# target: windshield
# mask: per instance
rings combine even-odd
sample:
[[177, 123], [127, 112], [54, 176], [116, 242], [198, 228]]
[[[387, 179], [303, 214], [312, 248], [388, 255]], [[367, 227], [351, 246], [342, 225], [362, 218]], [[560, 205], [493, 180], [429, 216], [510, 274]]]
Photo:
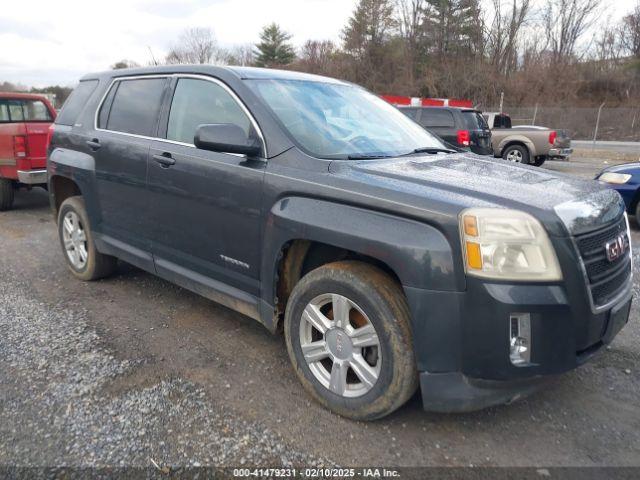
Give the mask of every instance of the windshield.
[[441, 149], [446, 148], [439, 139], [426, 131], [385, 101], [357, 86], [310, 81], [290, 80], [261, 80], [247, 80], [253, 91], [262, 98], [297, 145], [310, 154], [318, 158], [339, 159], [395, 156], [412, 153], [416, 149], [428, 148]]

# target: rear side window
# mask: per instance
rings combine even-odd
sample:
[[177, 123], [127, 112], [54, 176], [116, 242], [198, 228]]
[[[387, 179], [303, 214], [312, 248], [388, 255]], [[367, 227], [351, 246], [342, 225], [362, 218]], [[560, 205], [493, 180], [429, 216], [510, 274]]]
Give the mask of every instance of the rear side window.
[[167, 139], [192, 144], [194, 140], [195, 132], [200, 124], [230, 123], [240, 126], [248, 135], [251, 127], [249, 119], [235, 99], [221, 86], [210, 81], [186, 78], [179, 80], [175, 90], [170, 111], [167, 132]]
[[98, 80], [89, 80], [85, 81], [81, 81], [71, 94], [64, 104], [61, 111], [56, 120], [56, 124], [73, 125], [87, 102], [89, 98], [96, 88], [98, 84]]
[[476, 130], [487, 129], [488, 126], [485, 120], [480, 113], [472, 111], [463, 111], [462, 113], [467, 129], [472, 130]]
[[[117, 82], [112, 88], [117, 88], [106, 122], [106, 129], [109, 130], [145, 136], [154, 136], [165, 85], [165, 78], [150, 78], [148, 79], [122, 80]], [[101, 117], [104, 112], [100, 112]]]
[[455, 123], [453, 115], [450, 111], [446, 110], [432, 109], [422, 109], [421, 113], [420, 124], [424, 127], [454, 127]]

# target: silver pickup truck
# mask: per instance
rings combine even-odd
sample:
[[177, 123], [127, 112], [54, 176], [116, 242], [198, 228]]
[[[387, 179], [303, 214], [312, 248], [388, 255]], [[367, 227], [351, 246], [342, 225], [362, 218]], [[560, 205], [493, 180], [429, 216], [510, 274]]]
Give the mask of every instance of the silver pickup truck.
[[566, 130], [553, 130], [545, 127], [524, 125], [520, 126], [512, 126], [511, 118], [506, 113], [486, 112], [483, 115], [487, 122], [492, 134], [492, 145], [495, 156], [519, 163], [525, 163], [540, 166], [549, 158], [558, 158], [566, 161], [573, 151], [571, 147], [571, 140]]

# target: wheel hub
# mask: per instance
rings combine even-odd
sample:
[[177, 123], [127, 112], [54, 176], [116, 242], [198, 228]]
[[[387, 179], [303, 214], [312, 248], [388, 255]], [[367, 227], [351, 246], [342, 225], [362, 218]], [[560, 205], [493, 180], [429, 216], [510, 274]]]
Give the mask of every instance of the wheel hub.
[[348, 334], [343, 330], [339, 328], [335, 328], [327, 331], [325, 338], [327, 344], [327, 348], [330, 354], [336, 358], [342, 360], [350, 359], [353, 353], [353, 344]]

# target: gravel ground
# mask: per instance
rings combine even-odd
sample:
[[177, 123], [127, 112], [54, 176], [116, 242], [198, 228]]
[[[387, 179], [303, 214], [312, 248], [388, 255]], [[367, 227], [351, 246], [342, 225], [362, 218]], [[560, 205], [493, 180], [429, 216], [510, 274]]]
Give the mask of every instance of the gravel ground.
[[[18, 194], [15, 211], [0, 213], [0, 429], [0, 465], [31, 466], [178, 466], [305, 465], [337, 463], [341, 465], [436, 466], [640, 466], [640, 370], [640, 328], [638, 304], [634, 304], [631, 321], [611, 345], [586, 365], [553, 381], [547, 388], [522, 401], [465, 415], [428, 414], [421, 410], [419, 394], [392, 416], [372, 423], [353, 422], [337, 417], [308, 399], [290, 368], [282, 337], [272, 336], [256, 322], [123, 263], [113, 278], [90, 283], [76, 281], [65, 268], [44, 191]], [[600, 167], [590, 160], [573, 160], [562, 167], [578, 175]], [[639, 295], [640, 257], [635, 253], [635, 298]], [[640, 245], [640, 230], [636, 227], [632, 235], [634, 246]]]
[[3, 295], [0, 305], [0, 363], [4, 366], [1, 377], [0, 438], [0, 463], [36, 466], [149, 466], [150, 462], [161, 468], [166, 466], [235, 465], [324, 465], [328, 463], [293, 448], [281, 437], [258, 423], [245, 421], [225, 406], [210, 401], [200, 386], [179, 378], [168, 378], [150, 387], [125, 391], [116, 396], [104, 395], [105, 387], [117, 377], [130, 374], [136, 363], [117, 359], [102, 343], [99, 335], [85, 322], [86, 312], [80, 307], [63, 303], [45, 304], [33, 299], [27, 283], [16, 280], [21, 274], [5, 266], [0, 284]]

